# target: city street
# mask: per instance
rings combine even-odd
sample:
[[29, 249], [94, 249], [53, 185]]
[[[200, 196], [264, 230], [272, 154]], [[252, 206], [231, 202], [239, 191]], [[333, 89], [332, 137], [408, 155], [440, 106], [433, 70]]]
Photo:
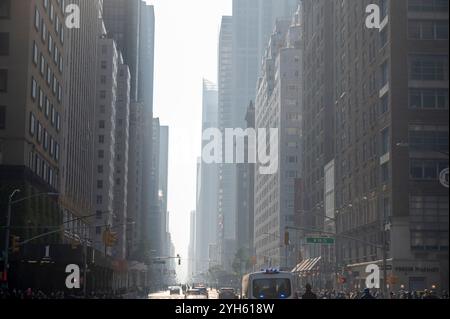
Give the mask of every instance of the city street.
[[[173, 300], [183, 299], [185, 298], [184, 294], [178, 295], [170, 295], [170, 292], [168, 291], [161, 291], [163, 292], [152, 293], [154, 294], [149, 294], [148, 299], [154, 299]], [[213, 289], [215, 290], [208, 291], [209, 295], [209, 299], [218, 299], [218, 294], [217, 290]]]

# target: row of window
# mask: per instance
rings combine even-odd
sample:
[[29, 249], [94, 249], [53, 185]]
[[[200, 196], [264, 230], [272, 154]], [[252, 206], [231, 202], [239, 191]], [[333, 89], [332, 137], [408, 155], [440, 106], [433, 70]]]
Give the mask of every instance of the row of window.
[[417, 159], [412, 159], [410, 162], [410, 175], [411, 179], [418, 180], [434, 180], [438, 179], [440, 174], [444, 169], [448, 168], [448, 160], [439, 160]]
[[56, 161], [59, 161], [60, 157], [60, 146], [56, 141], [44, 127], [36, 118], [32, 111], [30, 113], [29, 128], [29, 132], [31, 136], [36, 137], [36, 141], [41, 144], [44, 150], [48, 152], [51, 157]]
[[[43, 110], [46, 117], [51, 119], [51, 124], [57, 128], [58, 132], [60, 129], [60, 118], [59, 113], [55, 111], [54, 105], [50, 103], [50, 99], [45, 94], [41, 87], [38, 87], [36, 80], [32, 76], [31, 91], [31, 96], [34, 101], [37, 101], [38, 106], [41, 111]], [[57, 81], [54, 76], [53, 85], [53, 91], [57, 93], [57, 98], [58, 102], [61, 102], [62, 96], [62, 89], [61, 85]]]
[[413, 12], [444, 12], [444, 13], [449, 10], [449, 4], [448, 0], [409, 0], [408, 3], [408, 11]]
[[[47, 32], [47, 27], [42, 16], [38, 7], [35, 7], [34, 26], [37, 32], [41, 32], [41, 36], [44, 43], [45, 43], [46, 37], [48, 32], [49, 46], [49, 52], [50, 50], [50, 43], [53, 44], [53, 40], [51, 36], [50, 31]], [[52, 4], [50, 6], [50, 11], [49, 15], [51, 23], [55, 23], [55, 29], [56, 33], [59, 37], [61, 44], [65, 43], [64, 42], [64, 28], [63, 24], [60, 20], [58, 15], [56, 14]]]
[[413, 88], [409, 88], [409, 108], [414, 109], [424, 109], [449, 110], [449, 94], [448, 89], [444, 89], [426, 88], [428, 89], [420, 88], [421, 89]]
[[408, 35], [410, 39], [419, 40], [448, 40], [449, 37], [448, 20], [408, 20]]
[[411, 248], [415, 250], [448, 250], [448, 243], [449, 207], [448, 196], [410, 196], [410, 218]]
[[34, 172], [34, 173], [40, 177], [46, 182], [56, 189], [58, 189], [58, 171], [55, 169], [49, 164], [48, 164], [46, 160], [42, 158], [37, 154], [32, 153], [30, 159], [30, 166]]
[[409, 129], [409, 142], [410, 150], [417, 151], [436, 151], [443, 152], [448, 151], [449, 146], [449, 142], [448, 127], [436, 126], [411, 125]]

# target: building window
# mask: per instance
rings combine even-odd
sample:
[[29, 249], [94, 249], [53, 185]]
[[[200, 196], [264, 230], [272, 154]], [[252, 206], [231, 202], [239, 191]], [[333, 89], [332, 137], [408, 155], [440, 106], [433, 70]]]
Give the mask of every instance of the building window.
[[98, 140], [100, 144], [104, 144], [105, 139], [103, 138], [106, 136], [102, 135], [99, 135], [98, 138]]
[[43, 55], [44, 54], [41, 54], [40, 59], [40, 72], [43, 77], [45, 74], [45, 59]]
[[50, 65], [47, 65], [47, 71], [46, 78], [48, 87], [49, 86], [51, 85], [52, 75], [52, 73]]
[[58, 82], [57, 97], [58, 102], [60, 102], [61, 104], [62, 98], [62, 88], [60, 84]]
[[0, 92], [7, 92], [8, 88], [8, 70], [6, 69], [0, 69]]
[[443, 81], [448, 80], [448, 55], [410, 55], [410, 68], [409, 76], [411, 80], [436, 81]]
[[448, 0], [408, 0], [408, 10], [412, 12], [448, 12], [449, 8], [448, 4]]
[[107, 67], [107, 61], [101, 61], [101, 69], [106, 69]]
[[103, 189], [103, 180], [97, 180], [97, 189]]
[[436, 126], [414, 125], [410, 125], [409, 130], [409, 142], [410, 150], [415, 151], [429, 151], [448, 152], [449, 144], [448, 126]]
[[36, 125], [36, 120], [34, 115], [31, 111], [30, 113], [29, 130], [30, 135], [33, 136], [35, 135]]
[[448, 196], [417, 196], [415, 195], [410, 197], [409, 203], [410, 221], [411, 247], [414, 250], [442, 250], [447, 251], [449, 242], [448, 232], [449, 228], [449, 207]]
[[103, 165], [98, 165], [97, 168], [97, 173], [102, 174], [104, 171]]
[[54, 126], [56, 118], [55, 111], [55, 109], [52, 103], [51, 108], [51, 122], [52, 126]]
[[381, 165], [381, 179], [382, 183], [387, 183], [390, 179], [390, 175], [389, 164], [388, 162]]
[[50, 143], [49, 152], [52, 157], [54, 156], [54, 146], [55, 148], [54, 144], [55, 142], [51, 136], [50, 138]]
[[62, 55], [60, 55], [58, 64], [59, 72], [62, 73], [63, 71], [63, 59]]
[[40, 15], [39, 11], [37, 7], [35, 7], [34, 26], [35, 25], [36, 30], [39, 30], [41, 19], [40, 20]]
[[448, 168], [448, 160], [431, 160], [415, 159], [410, 160], [410, 175], [411, 179], [418, 180], [434, 180], [438, 179], [439, 175], [444, 169]]
[[44, 105], [44, 93], [40, 87], [39, 90], [39, 97], [38, 104], [39, 108], [41, 108], [42, 109]]
[[100, 97], [101, 99], [105, 99], [106, 97], [106, 91], [102, 91], [104, 90], [100, 91]]
[[102, 233], [102, 227], [100, 226], [96, 226], [95, 230], [96, 228], [96, 235], [101, 235]]
[[104, 157], [104, 150], [99, 150], [98, 153], [98, 157], [99, 159], [103, 159]]
[[99, 127], [100, 129], [104, 129], [105, 127], [105, 121], [104, 120], [100, 120], [99, 123]]
[[9, 54], [9, 33], [1, 32], [0, 33], [0, 56], [8, 56]]
[[60, 148], [58, 143], [56, 141], [54, 144], [55, 152], [54, 150], [55, 158], [54, 156], [55, 161], [59, 161], [60, 153]]
[[44, 134], [43, 132], [44, 139], [43, 137], [44, 142], [43, 144], [44, 150], [47, 150], [49, 145], [49, 138], [48, 133], [44, 128]]
[[50, 54], [51, 56], [53, 52], [53, 39], [51, 35], [49, 33], [48, 40], [48, 51]]
[[390, 139], [389, 128], [385, 128], [381, 133], [381, 155], [383, 155], [389, 152], [390, 144]]
[[448, 20], [440, 21], [442, 20], [408, 20], [408, 35], [410, 39], [417, 40], [448, 40]]
[[0, 130], [4, 130], [6, 127], [6, 106], [2, 105], [0, 105]]
[[53, 73], [53, 81], [52, 90], [55, 95], [57, 91], [57, 85], [58, 85], [56, 76]]
[[45, 43], [47, 38], [47, 30], [46, 25], [44, 19], [42, 19], [41, 36], [42, 42]]
[[59, 133], [60, 130], [60, 115], [57, 111], [56, 116], [56, 128]]
[[444, 110], [448, 110], [449, 106], [449, 96], [448, 89], [409, 89], [409, 107], [413, 109], [427, 109], [434, 110], [432, 109]]
[[50, 114], [50, 101], [47, 96], [46, 98], [45, 96], [45, 114], [46, 118], [49, 118]]
[[37, 122], [37, 132], [36, 130], [37, 136], [37, 140], [40, 145], [42, 142], [42, 126], [38, 120]]
[[54, 20], [55, 14], [53, 4], [51, 4], [50, 7], [50, 19], [52, 23]]
[[38, 63], [38, 55], [39, 55], [38, 51], [38, 47], [35, 41], [33, 43], [33, 49], [32, 56], [33, 62], [36, 66]]
[[10, 18], [11, 0], [0, 0], [0, 19], [8, 19]]

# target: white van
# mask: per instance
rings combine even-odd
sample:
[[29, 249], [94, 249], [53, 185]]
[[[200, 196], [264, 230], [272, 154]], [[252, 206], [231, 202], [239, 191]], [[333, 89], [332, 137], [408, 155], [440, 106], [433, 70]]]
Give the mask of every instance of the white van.
[[283, 272], [276, 269], [268, 269], [266, 270], [245, 275], [242, 280], [242, 299], [298, 299], [296, 292], [297, 290], [295, 284], [295, 276], [290, 272]]

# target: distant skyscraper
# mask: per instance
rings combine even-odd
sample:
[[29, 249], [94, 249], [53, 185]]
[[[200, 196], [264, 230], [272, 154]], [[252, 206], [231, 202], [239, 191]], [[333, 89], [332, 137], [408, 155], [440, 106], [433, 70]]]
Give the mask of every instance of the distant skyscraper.
[[[261, 61], [269, 38], [272, 33], [277, 18], [290, 18], [295, 11], [298, 1], [294, 0], [233, 0], [232, 37], [232, 72], [231, 115], [233, 128], [245, 128], [247, 108], [251, 101], [255, 101], [258, 76], [261, 68]], [[247, 196], [249, 182], [247, 173], [247, 165], [239, 165], [230, 165], [230, 185], [228, 189], [223, 189], [224, 193], [232, 192], [229, 205], [230, 212], [224, 215], [233, 215], [234, 231], [232, 240], [229, 244], [228, 252], [223, 253], [229, 257], [227, 264], [234, 258], [234, 251], [241, 245], [248, 246], [248, 243], [236, 243], [237, 233], [236, 224], [248, 224], [249, 205]]]
[[115, 142], [114, 185], [114, 204], [113, 209], [115, 216], [114, 228], [117, 234], [118, 240], [113, 252], [115, 257], [119, 259], [125, 259], [129, 256], [128, 245], [129, 239], [127, 232], [127, 226], [134, 221], [128, 217], [128, 179], [130, 163], [129, 158], [130, 107], [130, 76], [129, 67], [124, 64], [123, 56], [119, 53], [119, 60], [117, 82], [116, 117]]
[[97, 214], [95, 220], [96, 229], [92, 229], [94, 236], [94, 246], [100, 251], [108, 252], [107, 251], [102, 240], [102, 235], [105, 229], [106, 225], [112, 226], [115, 212], [113, 208], [114, 202], [114, 179], [116, 148], [115, 150], [116, 110], [116, 96], [118, 95], [117, 80], [118, 75], [119, 55], [116, 45], [113, 39], [101, 38], [98, 43], [97, 70], [97, 94], [95, 112], [96, 110], [94, 133], [95, 144], [94, 181], [94, 191], [95, 207]]
[[[149, 196], [151, 191], [152, 145], [153, 97], [154, 31], [155, 23], [153, 7], [140, 0], [103, 0], [105, 22], [108, 34], [115, 38], [123, 54], [125, 63], [129, 65], [131, 77], [131, 95], [133, 121], [132, 134], [140, 139], [130, 142], [130, 157], [133, 161], [134, 170], [132, 179], [137, 181], [139, 185], [130, 196], [139, 202], [132, 205], [141, 212], [132, 214], [138, 218], [136, 226], [130, 228], [136, 230], [139, 226], [139, 254], [141, 259], [149, 258], [150, 254], [150, 214], [156, 203], [151, 201], [156, 197]], [[141, 192], [141, 194], [132, 194], [135, 192]], [[135, 175], [137, 171], [141, 175]], [[134, 117], [139, 114], [139, 118]]]
[[[68, 129], [64, 131], [64, 140], [62, 186], [62, 204], [65, 222], [81, 216], [91, 215], [95, 212], [94, 205], [94, 184], [95, 140], [95, 119], [97, 99], [96, 74], [97, 65], [98, 43], [102, 32], [100, 16], [102, 11], [101, 1], [97, 0], [92, 1], [74, 0], [70, 2], [76, 4], [80, 7], [80, 14], [83, 18], [83, 27], [75, 32], [66, 32], [65, 40], [68, 44], [67, 57], [68, 62], [66, 76], [66, 93], [64, 97], [65, 110], [64, 125]], [[86, 237], [88, 232], [87, 228], [80, 227], [80, 220], [72, 224], [73, 229], [82, 229], [81, 237]]]
[[[200, 173], [199, 177], [201, 180], [198, 196], [197, 217], [197, 224], [196, 231], [197, 235], [196, 244], [196, 256], [199, 263], [199, 268], [195, 270], [198, 272], [206, 272], [209, 268], [209, 261], [213, 261], [210, 255], [211, 248], [216, 246], [217, 237], [217, 196], [218, 192], [217, 187], [217, 164], [209, 164], [202, 162], [200, 164]], [[218, 124], [218, 95], [217, 86], [207, 80], [203, 80], [203, 87], [202, 125], [202, 132], [209, 128], [217, 128]], [[205, 146], [208, 141], [202, 141], [202, 146]]]
[[[232, 77], [232, 50], [233, 40], [232, 17], [223, 15], [220, 30], [218, 54], [218, 126], [224, 136], [225, 128], [233, 128], [232, 105], [232, 90], [233, 86]], [[235, 223], [236, 221], [233, 207], [235, 192], [233, 185], [233, 164], [218, 164], [218, 171], [217, 220], [216, 230], [217, 228], [217, 250], [220, 263], [225, 266], [224, 254], [226, 250], [230, 250], [224, 244], [235, 238]]]
[[196, 230], [195, 211], [191, 211], [190, 213], [189, 234], [190, 238], [189, 241], [188, 252], [188, 256], [187, 263], [188, 261], [187, 273], [188, 281], [191, 281], [195, 273], [195, 246]]

